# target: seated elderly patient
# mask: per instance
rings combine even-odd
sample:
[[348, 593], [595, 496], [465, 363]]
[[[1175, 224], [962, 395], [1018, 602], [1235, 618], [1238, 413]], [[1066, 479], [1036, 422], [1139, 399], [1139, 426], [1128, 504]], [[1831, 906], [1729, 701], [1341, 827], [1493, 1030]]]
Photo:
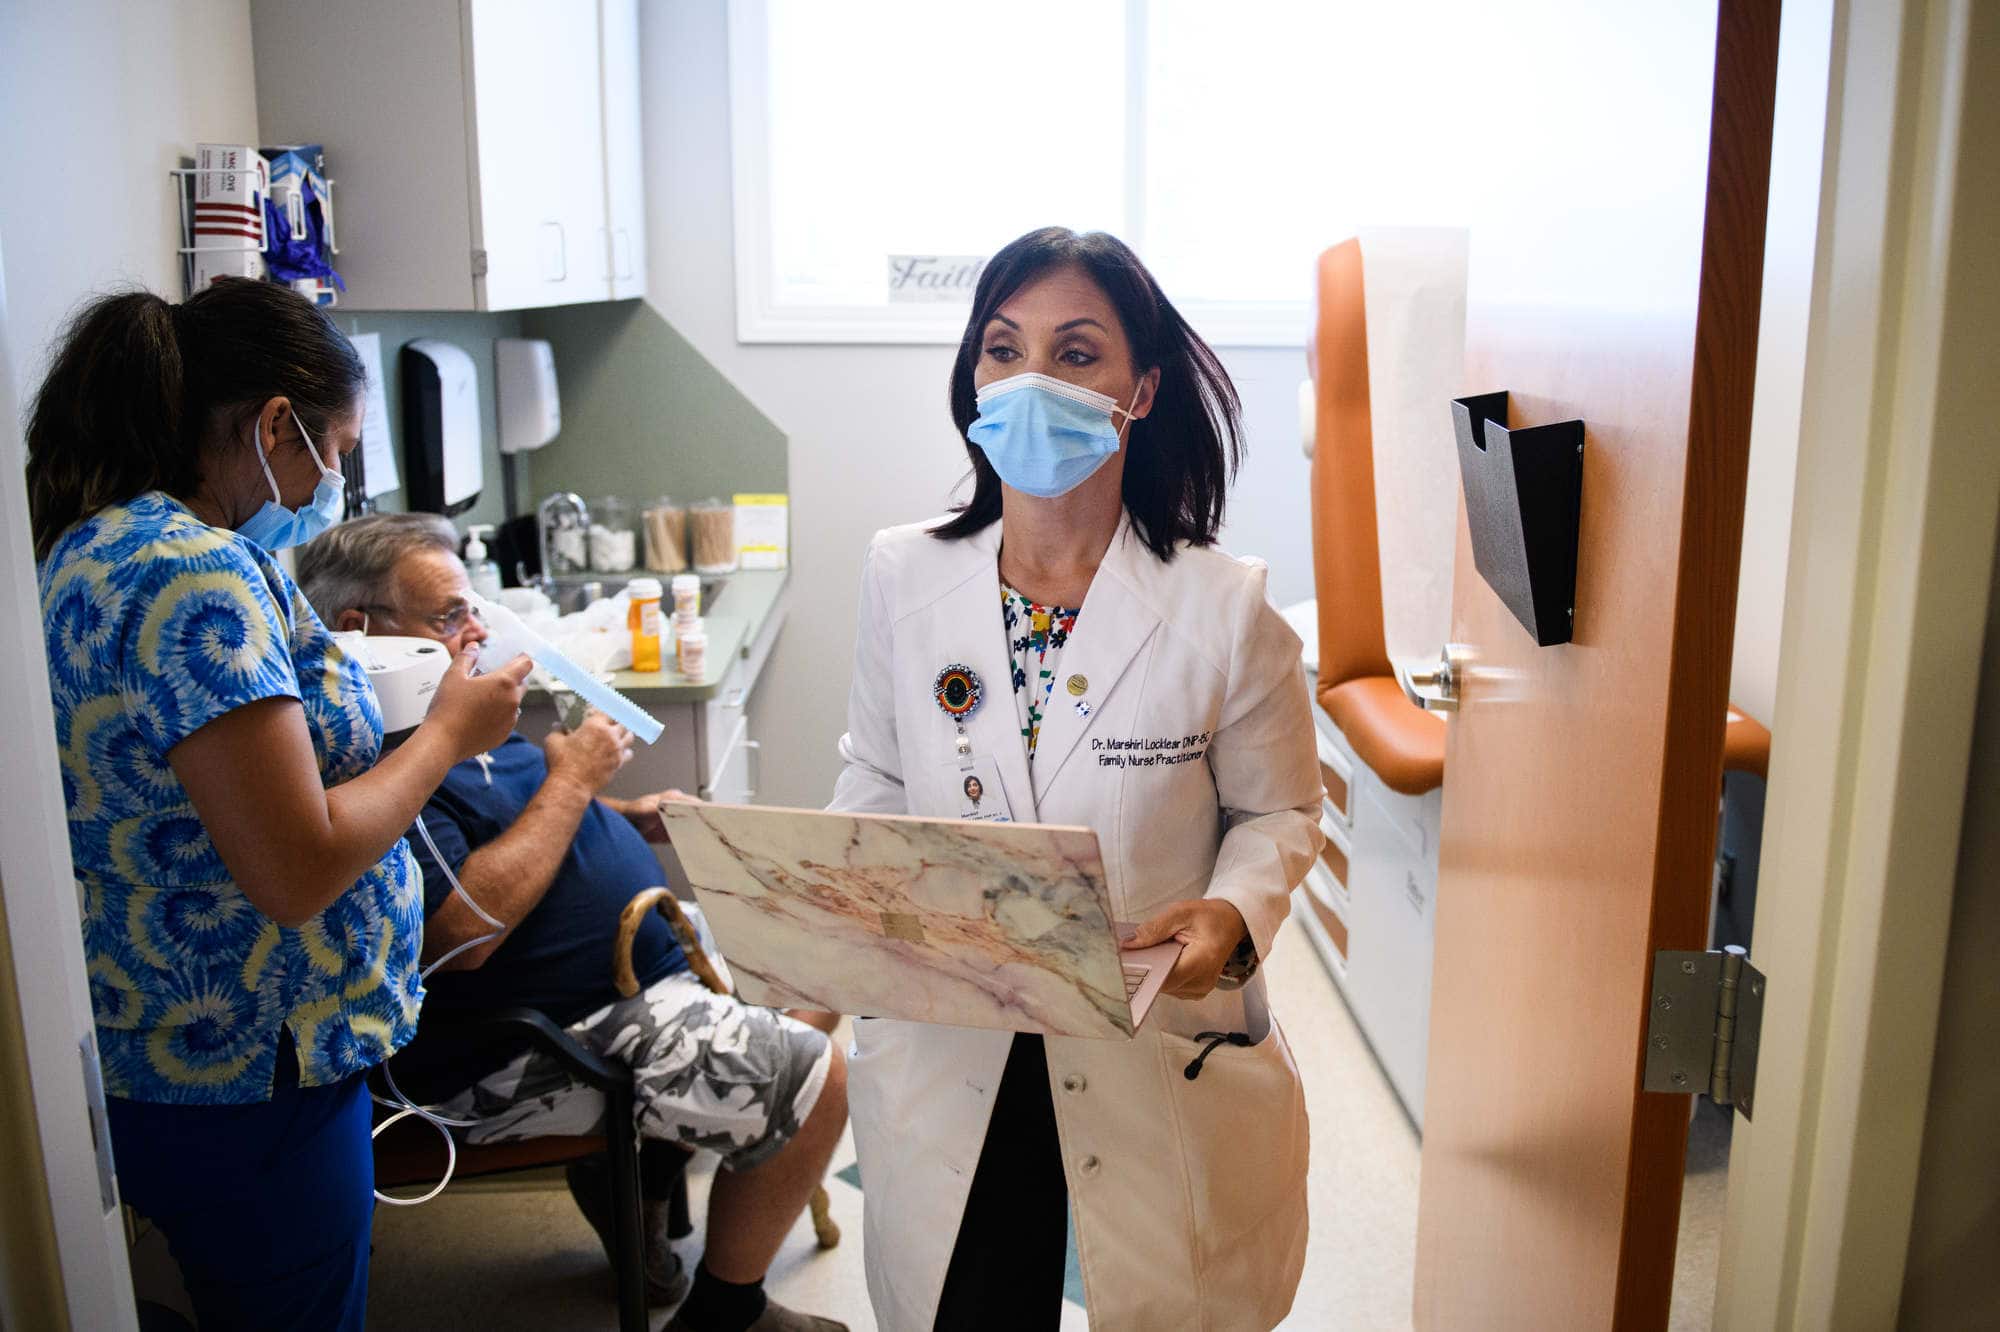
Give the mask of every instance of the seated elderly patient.
[[[509, 927], [501, 937], [460, 954], [431, 978], [416, 1040], [392, 1065], [399, 1084], [414, 1097], [444, 1100], [445, 1114], [482, 1121], [466, 1135], [474, 1143], [595, 1131], [602, 1100], [539, 1052], [442, 1048], [438, 1020], [523, 1004], [548, 1014], [586, 1047], [633, 1066], [648, 1187], [648, 1285], [657, 1303], [669, 1303], [689, 1287], [666, 1241], [661, 1144], [714, 1149], [724, 1158], [709, 1205], [706, 1248], [688, 1296], [669, 1328], [697, 1332], [840, 1328], [767, 1301], [762, 1288], [765, 1271], [823, 1174], [846, 1117], [844, 1061], [824, 1032], [786, 1015], [710, 992], [690, 971], [669, 927], [655, 915], [640, 929], [632, 956], [642, 993], [622, 1000], [612, 984], [611, 957], [618, 916], [632, 894], [662, 878], [647, 838], [664, 838], [654, 800], [621, 801], [600, 794], [631, 753], [629, 733], [596, 714], [572, 733], [552, 732], [539, 747], [516, 731], [501, 747], [454, 767], [421, 815], [443, 858], [481, 908]], [[484, 638], [450, 524], [430, 514], [368, 516], [335, 527], [300, 550], [298, 583], [328, 626], [436, 639], [455, 652]], [[455, 894], [415, 830], [410, 838], [424, 876], [426, 962], [491, 931]], [[569, 1187], [609, 1249], [609, 1187], [602, 1169], [571, 1169]]]

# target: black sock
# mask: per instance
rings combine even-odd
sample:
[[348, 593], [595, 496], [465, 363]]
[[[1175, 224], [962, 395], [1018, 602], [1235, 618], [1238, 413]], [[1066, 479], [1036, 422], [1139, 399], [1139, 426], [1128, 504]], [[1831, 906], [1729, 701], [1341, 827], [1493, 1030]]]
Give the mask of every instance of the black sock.
[[691, 1292], [676, 1314], [676, 1318], [701, 1332], [743, 1332], [763, 1314], [767, 1303], [762, 1279], [746, 1284], [728, 1283], [714, 1276], [704, 1262], [698, 1265]]

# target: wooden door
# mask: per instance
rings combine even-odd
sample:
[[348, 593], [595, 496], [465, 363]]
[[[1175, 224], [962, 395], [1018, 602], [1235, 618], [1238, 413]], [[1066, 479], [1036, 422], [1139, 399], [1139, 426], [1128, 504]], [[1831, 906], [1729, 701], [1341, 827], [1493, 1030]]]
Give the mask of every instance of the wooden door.
[[[1649, 37], [1645, 24], [1685, 23], [1688, 6], [1606, 6], [1573, 0], [1527, 10], [1490, 54], [1494, 116], [1511, 131], [1512, 172], [1534, 157], [1571, 183], [1544, 206], [1474, 225], [1468, 293], [1467, 392], [1509, 391], [1512, 427], [1582, 418], [1586, 441], [1573, 642], [1540, 649], [1474, 569], [1461, 509], [1454, 591], [1454, 639], [1467, 650], [1448, 745], [1414, 1312], [1420, 1329], [1665, 1327], [1668, 1315], [1689, 1100], [1639, 1091], [1652, 952], [1704, 946], [1749, 435], [1778, 32], [1777, 3], [1725, 0], [1707, 34]], [[1646, 188], [1604, 187], [1619, 144], [1648, 156]]]

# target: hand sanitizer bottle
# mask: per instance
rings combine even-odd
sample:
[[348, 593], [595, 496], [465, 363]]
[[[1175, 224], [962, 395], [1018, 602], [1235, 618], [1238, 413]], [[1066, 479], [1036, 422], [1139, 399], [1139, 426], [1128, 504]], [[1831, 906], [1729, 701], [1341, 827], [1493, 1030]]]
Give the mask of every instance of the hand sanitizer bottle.
[[502, 585], [498, 563], [489, 558], [483, 536], [490, 536], [494, 529], [489, 525], [472, 525], [467, 528], [468, 537], [464, 554], [464, 561], [469, 582], [473, 591], [483, 598], [495, 601], [500, 595]]

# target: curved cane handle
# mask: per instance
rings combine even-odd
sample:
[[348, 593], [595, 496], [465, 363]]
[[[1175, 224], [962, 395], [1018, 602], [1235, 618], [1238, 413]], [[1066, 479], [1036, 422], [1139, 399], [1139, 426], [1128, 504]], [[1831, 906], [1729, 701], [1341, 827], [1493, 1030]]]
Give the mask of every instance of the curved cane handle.
[[648, 912], [656, 907], [674, 931], [691, 970], [713, 993], [728, 994], [730, 989], [706, 954], [681, 905], [669, 888], [657, 886], [643, 890], [634, 896], [621, 911], [613, 958], [615, 984], [621, 997], [635, 997], [641, 989], [632, 962], [632, 950], [638, 928]]
[[671, 899], [672, 893], [668, 888], [656, 886], [642, 890], [631, 899], [621, 911], [613, 952], [614, 981], [619, 994], [626, 999], [636, 996], [641, 989], [632, 964], [632, 953], [637, 931], [646, 916], [662, 898]]

